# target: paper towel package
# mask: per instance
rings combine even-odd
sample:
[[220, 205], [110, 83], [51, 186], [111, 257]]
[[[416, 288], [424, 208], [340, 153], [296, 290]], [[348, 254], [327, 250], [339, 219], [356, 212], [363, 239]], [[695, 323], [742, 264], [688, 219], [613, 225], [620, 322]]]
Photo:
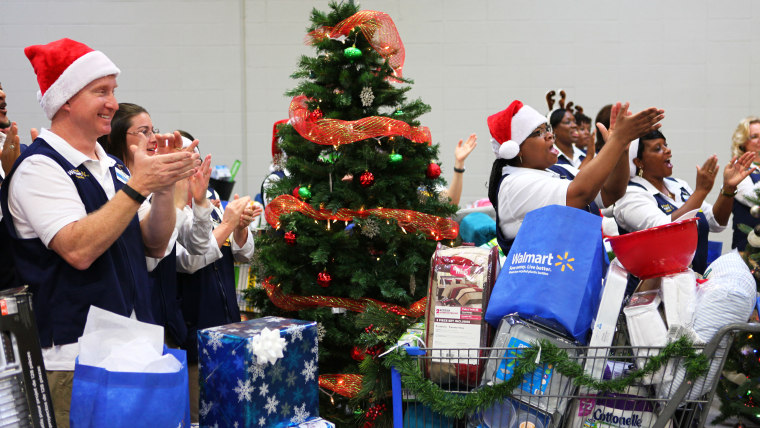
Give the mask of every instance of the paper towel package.
[[597, 379], [601, 379], [604, 372], [606, 359], [609, 353], [609, 347], [612, 345], [617, 323], [621, 310], [627, 283], [628, 273], [616, 258], [608, 270], [599, 307], [592, 329], [592, 333], [587, 357], [584, 367], [586, 373]]
[[[668, 331], [664, 321], [659, 311], [661, 300], [659, 289], [634, 293], [624, 309], [631, 347], [636, 348], [636, 366], [642, 368], [647, 362], [649, 357], [658, 355], [661, 347], [667, 344]], [[672, 373], [671, 363], [668, 366], [642, 380], [646, 384], [654, 383], [672, 379], [672, 376], [668, 377], [666, 373]]]
[[[566, 350], [571, 359], [578, 361], [582, 353], [576, 344], [555, 332], [512, 315], [508, 315], [501, 320], [486, 367], [481, 384], [494, 384], [508, 381], [512, 376], [517, 365], [517, 359], [523, 352], [519, 349], [530, 347], [532, 342], [541, 339], [545, 339], [559, 347]], [[567, 397], [573, 387], [571, 380], [555, 371], [553, 365], [544, 363], [539, 365], [533, 373], [526, 374], [521, 384], [513, 393], [514, 400], [527, 404], [549, 414], [560, 416], [565, 412], [568, 401]]]
[[669, 332], [675, 332], [674, 335], [679, 336], [678, 332], [688, 331], [692, 329], [694, 321], [694, 316], [696, 297], [696, 274], [690, 269], [683, 272], [661, 278], [661, 295], [666, 319]]

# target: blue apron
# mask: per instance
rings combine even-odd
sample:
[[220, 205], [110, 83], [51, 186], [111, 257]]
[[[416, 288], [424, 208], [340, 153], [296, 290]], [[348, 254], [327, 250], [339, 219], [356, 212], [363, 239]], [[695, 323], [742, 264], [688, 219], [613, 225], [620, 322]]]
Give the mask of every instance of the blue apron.
[[[747, 245], [747, 235], [738, 228], [738, 224], [744, 224], [753, 228], [759, 224], [760, 224], [760, 218], [756, 218], [751, 215], [749, 207], [734, 199], [732, 210], [733, 218], [732, 222], [733, 234], [731, 247], [732, 249], [736, 248], [741, 251], [744, 251]], [[754, 184], [758, 183], [760, 180], [760, 171], [754, 170], [749, 176]]]
[[[198, 360], [197, 337], [197, 330], [238, 322], [241, 320], [237, 299], [234, 271], [234, 260], [231, 245], [226, 244], [221, 247], [222, 257], [192, 274], [178, 273], [177, 280], [181, 298], [182, 311], [187, 329], [187, 336], [182, 347], [187, 351], [188, 361], [193, 362]], [[221, 222], [221, 218], [216, 210], [212, 210], [212, 219], [217, 223]]]
[[[709, 233], [709, 224], [704, 213], [700, 211], [697, 215], [698, 221], [698, 240], [696, 252], [692, 261], [692, 269], [696, 272], [703, 274], [707, 266], [708, 239]], [[661, 193], [656, 193], [654, 197], [660, 210], [664, 213], [669, 215], [676, 211], [677, 207], [667, 201]], [[681, 187], [681, 197], [685, 202], [690, 197], [690, 193], [685, 188]], [[629, 182], [629, 185], [647, 189], [643, 185], [633, 182]], [[621, 234], [631, 233], [618, 225]], [[664, 178], [676, 182], [676, 180], [670, 177]]]
[[[8, 207], [8, 189], [17, 166], [26, 158], [34, 154], [47, 156], [57, 162], [67, 173], [75, 185], [87, 213], [92, 213], [108, 202], [108, 198], [99, 183], [83, 165], [75, 167], [43, 140], [39, 137], [20, 157], [7, 177], [0, 191], [0, 199], [6, 231], [12, 239], [14, 260], [21, 282], [29, 285], [33, 296], [33, 304], [42, 347], [75, 343], [83, 332], [87, 314], [91, 305], [128, 317], [135, 311], [138, 321], [154, 322], [150, 305], [148, 278], [143, 241], [137, 213], [120, 237], [85, 270], [77, 270], [56, 253], [45, 246], [39, 238], [23, 239], [17, 236]], [[122, 162], [111, 156], [117, 163], [110, 168], [115, 190], [119, 191], [124, 185], [116, 176], [130, 176]]]

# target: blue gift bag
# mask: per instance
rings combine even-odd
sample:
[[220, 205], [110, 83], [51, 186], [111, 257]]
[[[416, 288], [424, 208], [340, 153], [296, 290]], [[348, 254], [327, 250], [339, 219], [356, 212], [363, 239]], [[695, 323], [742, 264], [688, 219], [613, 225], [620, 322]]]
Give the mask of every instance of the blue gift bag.
[[79, 364], [75, 365], [70, 413], [70, 424], [72, 428], [123, 427], [190, 427], [190, 419], [187, 359], [185, 351], [164, 347], [164, 354], [170, 353], [182, 363], [182, 370], [174, 373], [155, 373], [111, 372], [101, 368]]
[[506, 259], [493, 289], [487, 308], [485, 318], [495, 328], [503, 316], [516, 313], [523, 317], [561, 331], [585, 345], [588, 341], [588, 334], [599, 304], [603, 278], [608, 262], [602, 240], [600, 217], [572, 207], [553, 205], [532, 211], [527, 214]]

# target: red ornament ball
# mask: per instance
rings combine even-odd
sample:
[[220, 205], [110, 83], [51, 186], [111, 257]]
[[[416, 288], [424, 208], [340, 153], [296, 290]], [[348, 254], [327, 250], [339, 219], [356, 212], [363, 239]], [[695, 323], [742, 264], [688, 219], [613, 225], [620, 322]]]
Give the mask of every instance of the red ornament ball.
[[325, 287], [329, 287], [332, 279], [330, 274], [327, 272], [320, 272], [317, 276], [317, 282], [320, 286]]
[[297, 198], [300, 198], [299, 195], [300, 186], [298, 186], [292, 191], [292, 195]]
[[321, 109], [317, 108], [309, 113], [309, 119], [312, 121], [316, 121], [320, 120], [323, 116], [323, 111], [322, 113]]
[[294, 246], [296, 243], [297, 237], [295, 233], [291, 231], [287, 231], [284, 235], [284, 239], [286, 243], [290, 246]]
[[356, 360], [357, 361], [361, 361], [365, 358], [366, 354], [363, 350], [355, 346], [354, 346], [352, 350], [351, 355], [352, 359]]
[[426, 172], [426, 176], [431, 179], [435, 179], [439, 177], [441, 174], [441, 169], [439, 165], [434, 163], [430, 163], [427, 168]]
[[367, 171], [363, 173], [362, 173], [360, 177], [360, 183], [364, 188], [371, 186], [374, 182], [375, 178], [372, 172]]

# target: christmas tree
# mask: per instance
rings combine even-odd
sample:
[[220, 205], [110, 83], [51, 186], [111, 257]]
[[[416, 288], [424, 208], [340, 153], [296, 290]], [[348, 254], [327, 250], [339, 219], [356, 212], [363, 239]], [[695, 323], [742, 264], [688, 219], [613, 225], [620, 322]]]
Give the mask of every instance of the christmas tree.
[[380, 346], [369, 347], [358, 339], [365, 330], [358, 326], [356, 318], [370, 303], [389, 315], [419, 317], [423, 309], [429, 265], [437, 241], [455, 239], [459, 228], [448, 218], [456, 208], [438, 195], [443, 183], [437, 163], [438, 146], [432, 144], [430, 132], [417, 119], [431, 108], [420, 100], [407, 101], [406, 94], [413, 82], [403, 76], [404, 46], [393, 22], [385, 12], [361, 11], [353, 2], [331, 4], [329, 13], [312, 10], [306, 42], [315, 47], [316, 56], [302, 56], [292, 77], [300, 82], [285, 95], [292, 97], [288, 122], [277, 127], [286, 175], [268, 189], [268, 196], [276, 196], [266, 207], [265, 218], [272, 229], [256, 239], [258, 277], [263, 279], [263, 289], [249, 291], [249, 300], [265, 314], [318, 321], [320, 333], [319, 358], [320, 387], [335, 392], [321, 398], [324, 417], [347, 426], [371, 425], [384, 408], [385, 394], [365, 394], [365, 405], [350, 404], [348, 400], [360, 392], [359, 361], [377, 356]]
[[[733, 417], [738, 418], [742, 427], [744, 422], [760, 424], [760, 335], [740, 332], [736, 336], [731, 347], [716, 391], [720, 400], [720, 409], [721, 415], [712, 422], [719, 423]], [[748, 243], [743, 253], [743, 257], [754, 276], [757, 284], [760, 279], [760, 224], [754, 228], [740, 223], [739, 228], [748, 235]], [[756, 218], [760, 217], [760, 191], [756, 191], [756, 198], [751, 198], [751, 202], [755, 204], [750, 210], [750, 214]], [[758, 322], [756, 311], [751, 321]]]

